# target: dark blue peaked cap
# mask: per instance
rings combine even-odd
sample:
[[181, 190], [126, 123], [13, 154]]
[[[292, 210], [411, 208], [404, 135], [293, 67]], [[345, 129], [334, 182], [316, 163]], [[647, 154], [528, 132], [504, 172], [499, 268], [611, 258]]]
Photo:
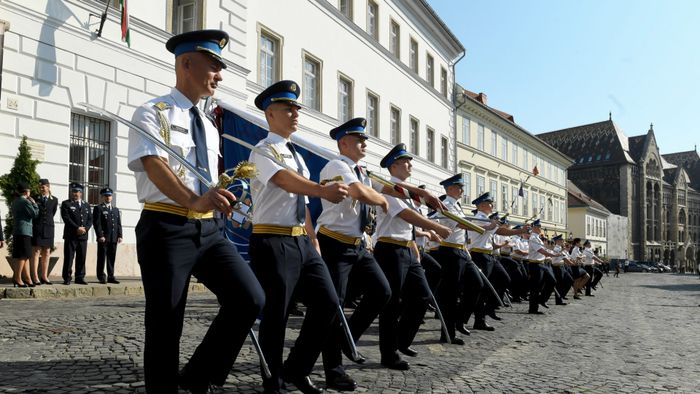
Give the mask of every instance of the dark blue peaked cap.
[[84, 188], [83, 187], [80, 183], [74, 182], [70, 184], [70, 190], [72, 191], [77, 190], [82, 192]]
[[301, 87], [294, 81], [288, 80], [284, 80], [273, 84], [267, 88], [256, 97], [254, 102], [257, 108], [263, 111], [273, 103], [278, 102], [287, 102], [300, 108], [301, 108], [301, 104], [297, 100], [301, 92], [300, 93]]
[[560, 234], [561, 235], [558, 235], [552, 238], [552, 241], [562, 240], [563, 238], [564, 237]]
[[107, 187], [100, 190], [100, 195], [111, 195], [113, 194], [113, 190], [111, 188]]
[[389, 153], [381, 160], [380, 165], [383, 168], [388, 168], [397, 160], [403, 158], [407, 158], [412, 159], [412, 156], [407, 152], [406, 147], [404, 143], [399, 143], [391, 149]]
[[532, 224], [533, 227], [541, 227], [541, 223], [540, 219], [536, 219], [538, 220], [535, 220]]
[[472, 201], [473, 206], [474, 205], [477, 205], [483, 202], [490, 201], [488, 202], [493, 202], [494, 200], [490, 194], [489, 192], [486, 192], [480, 196], [476, 199]]
[[221, 56], [222, 49], [226, 46], [229, 41], [229, 34], [222, 30], [198, 30], [184, 33], [171, 37], [166, 43], [166, 49], [177, 57], [182, 54], [190, 52], [202, 52], [210, 55], [221, 63], [222, 68], [227, 68]]
[[367, 122], [365, 118], [358, 117], [350, 120], [335, 128], [330, 131], [330, 137], [335, 140], [338, 141], [346, 135], [355, 135], [360, 136], [366, 139], [370, 137], [366, 133], [365, 128]]
[[464, 185], [464, 182], [463, 177], [461, 173], [455, 175], [440, 182], [440, 185], [444, 186], [445, 188], [452, 185]]

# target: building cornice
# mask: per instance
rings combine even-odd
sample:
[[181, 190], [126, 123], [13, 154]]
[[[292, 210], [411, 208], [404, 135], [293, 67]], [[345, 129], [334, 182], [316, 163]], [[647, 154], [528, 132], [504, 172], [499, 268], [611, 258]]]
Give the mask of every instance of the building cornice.
[[436, 42], [441, 50], [446, 53], [448, 59], [454, 59], [458, 57], [466, 51], [464, 47], [459, 40], [425, 0], [396, 0], [395, 4], [400, 7], [402, 11], [416, 21], [418, 26], [425, 28], [421, 33], [436, 39]]

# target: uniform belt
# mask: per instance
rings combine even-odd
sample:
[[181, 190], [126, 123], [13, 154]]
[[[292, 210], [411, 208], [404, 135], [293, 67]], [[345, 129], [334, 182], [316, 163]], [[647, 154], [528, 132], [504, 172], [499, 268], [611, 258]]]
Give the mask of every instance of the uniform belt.
[[500, 255], [501, 256], [509, 257], [512, 255], [509, 253], [505, 253], [501, 252]]
[[406, 247], [411, 247], [411, 246], [416, 243], [412, 240], [407, 241], [405, 240], [401, 240], [395, 239], [388, 237], [379, 237], [377, 242], [382, 242], [396, 245]]
[[172, 204], [157, 202], [151, 203], [145, 202], [143, 209], [150, 211], [162, 212], [172, 214], [185, 217], [189, 219], [210, 219], [214, 218], [214, 214], [212, 210], [204, 213], [200, 212], [193, 211], [183, 207]]
[[358, 246], [361, 242], [361, 238], [348, 236], [344, 234], [331, 230], [324, 226], [321, 226], [318, 232], [339, 242], [351, 245]]
[[486, 249], [476, 248], [472, 248], [468, 250], [472, 253], [473, 253], [492, 254], [493, 252], [492, 250]]
[[265, 224], [253, 224], [253, 228], [252, 233], [255, 234], [283, 235], [296, 237], [297, 236], [307, 235], [306, 227], [302, 226], [284, 226]]
[[441, 241], [440, 244], [441, 247], [447, 247], [456, 249], [460, 250], [464, 250], [466, 249], [464, 245], [463, 244], [447, 242], [445, 241]]
[[544, 261], [538, 260], [533, 260], [527, 259], [526, 262], [533, 264], [540, 264], [544, 263]]

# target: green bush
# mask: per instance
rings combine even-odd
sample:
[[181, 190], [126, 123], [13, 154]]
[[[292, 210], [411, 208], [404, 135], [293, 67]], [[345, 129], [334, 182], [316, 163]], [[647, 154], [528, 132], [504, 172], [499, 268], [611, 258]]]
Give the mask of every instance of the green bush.
[[7, 213], [3, 222], [4, 230], [4, 234], [8, 249], [10, 255], [12, 251], [13, 219], [11, 206], [14, 200], [17, 196], [16, 190], [18, 183], [23, 182], [29, 184], [33, 195], [38, 194], [39, 181], [40, 177], [36, 170], [39, 161], [32, 159], [31, 153], [31, 149], [28, 144], [26, 135], [23, 137], [18, 149], [18, 154], [9, 173], [0, 176], [0, 190], [7, 206]]

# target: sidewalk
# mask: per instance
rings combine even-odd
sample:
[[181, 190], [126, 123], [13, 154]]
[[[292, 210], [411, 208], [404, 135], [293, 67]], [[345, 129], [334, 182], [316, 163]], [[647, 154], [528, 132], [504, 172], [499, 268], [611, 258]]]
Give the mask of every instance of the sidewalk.
[[[88, 297], [103, 297], [133, 295], [143, 295], [143, 285], [141, 279], [137, 277], [125, 278], [118, 278], [120, 284], [100, 284], [98, 280], [94, 277], [86, 277], [87, 285], [81, 285], [73, 283], [69, 285], [63, 285], [61, 278], [50, 278], [53, 284], [51, 285], [42, 285], [31, 288], [14, 288], [11, 278], [4, 278], [0, 279], [0, 299], [6, 298], [11, 299], [28, 299], [32, 298], [41, 299], [71, 298]], [[189, 292], [201, 292], [208, 291], [203, 284], [199, 283], [194, 279], [189, 286]]]

